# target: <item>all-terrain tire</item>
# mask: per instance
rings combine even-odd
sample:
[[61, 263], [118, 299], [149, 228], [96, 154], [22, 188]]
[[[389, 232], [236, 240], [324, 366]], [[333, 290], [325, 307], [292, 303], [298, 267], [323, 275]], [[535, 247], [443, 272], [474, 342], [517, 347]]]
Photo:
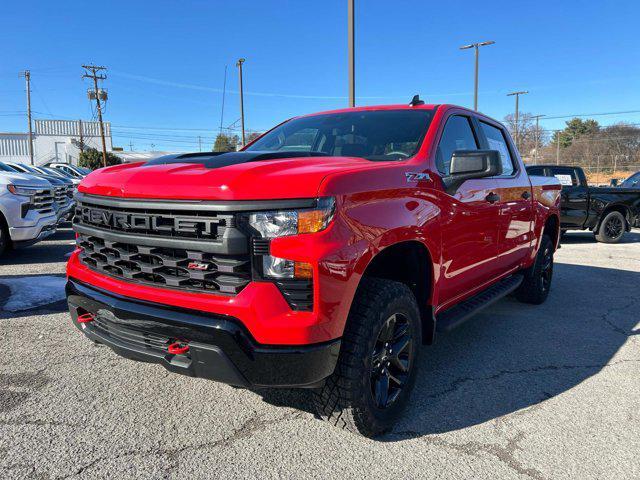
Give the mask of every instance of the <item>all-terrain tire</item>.
[[522, 283], [515, 292], [516, 297], [519, 301], [532, 304], [540, 304], [544, 302], [549, 294], [553, 271], [553, 253], [554, 246], [551, 238], [547, 235], [543, 235], [540, 246], [533, 265], [524, 271], [524, 279]]
[[[369, 437], [378, 435], [390, 429], [405, 407], [414, 383], [421, 338], [421, 323], [419, 309], [412, 291], [403, 283], [381, 279], [364, 277], [361, 282], [349, 314], [342, 339], [341, 350], [335, 371], [313, 395], [314, 405], [319, 416], [340, 428]], [[381, 398], [378, 394], [380, 371], [380, 358], [392, 352], [386, 350], [388, 343], [380, 343], [392, 317], [395, 326], [403, 322], [404, 330], [411, 338], [410, 343], [402, 349], [403, 365], [408, 365], [407, 372], [402, 374], [402, 387], [394, 392], [393, 402], [381, 409], [377, 404]], [[387, 376], [391, 369], [387, 367]], [[399, 347], [395, 355], [399, 355]]]
[[622, 238], [626, 230], [626, 220], [623, 214], [617, 211], [610, 211], [603, 219], [595, 235], [596, 241], [604, 243], [618, 243]]

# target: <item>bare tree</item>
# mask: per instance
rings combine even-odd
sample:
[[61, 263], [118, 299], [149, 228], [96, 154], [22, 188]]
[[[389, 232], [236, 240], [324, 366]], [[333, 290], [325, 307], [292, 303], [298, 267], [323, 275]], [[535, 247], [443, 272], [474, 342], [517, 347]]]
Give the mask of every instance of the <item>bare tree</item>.
[[[547, 142], [548, 136], [542, 127], [536, 128], [534, 117], [531, 113], [520, 113], [518, 120], [518, 143], [520, 154], [526, 158], [534, 155], [535, 150], [538, 146], [542, 146]], [[515, 118], [513, 114], [509, 114], [504, 118], [504, 122], [513, 138], [515, 138], [515, 133], [516, 127], [515, 122]]]

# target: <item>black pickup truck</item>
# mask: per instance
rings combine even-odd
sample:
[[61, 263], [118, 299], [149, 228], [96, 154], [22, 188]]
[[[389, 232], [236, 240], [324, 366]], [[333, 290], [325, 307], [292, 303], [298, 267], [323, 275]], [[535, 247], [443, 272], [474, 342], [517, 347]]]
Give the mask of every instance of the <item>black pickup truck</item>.
[[536, 165], [526, 167], [527, 172], [531, 175], [556, 177], [562, 185], [561, 204], [561, 227], [563, 234], [568, 230], [584, 230], [588, 229], [594, 232], [596, 239], [601, 242], [614, 243], [620, 241], [624, 234], [633, 227], [640, 227], [640, 188], [608, 187], [592, 187], [588, 185], [586, 176], [582, 168], [573, 166], [553, 165]]

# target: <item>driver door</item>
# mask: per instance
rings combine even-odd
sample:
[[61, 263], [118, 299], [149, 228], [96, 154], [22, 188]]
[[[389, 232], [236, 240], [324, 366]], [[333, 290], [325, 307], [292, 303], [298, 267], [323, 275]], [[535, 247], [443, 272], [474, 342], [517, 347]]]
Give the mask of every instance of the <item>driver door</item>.
[[[497, 257], [497, 241], [499, 230], [499, 209], [492, 196], [497, 187], [495, 178], [468, 179], [454, 192], [442, 193], [442, 248], [441, 275], [438, 304], [445, 307], [487, 283], [497, 275], [495, 261]], [[469, 115], [455, 114], [447, 119], [439, 141], [436, 153], [436, 167], [443, 178], [448, 177], [451, 158], [455, 150], [476, 150], [480, 148], [479, 137], [475, 128], [475, 123]]]

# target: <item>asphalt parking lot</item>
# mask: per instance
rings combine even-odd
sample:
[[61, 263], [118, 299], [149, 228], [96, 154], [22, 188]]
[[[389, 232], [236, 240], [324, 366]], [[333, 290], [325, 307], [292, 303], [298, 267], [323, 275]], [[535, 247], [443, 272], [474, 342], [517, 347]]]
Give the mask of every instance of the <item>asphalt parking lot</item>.
[[314, 418], [306, 392], [272, 391], [254, 392], [170, 374], [160, 367], [126, 360], [86, 340], [71, 324], [54, 281], [39, 276], [63, 276], [65, 255], [72, 250], [73, 233], [63, 229], [51, 239], [0, 259], [0, 309], [7, 304], [11, 282], [20, 276], [47, 293], [53, 302], [28, 311], [0, 311], [0, 470], [8, 478], [224, 478], [231, 477], [290, 478], [367, 477], [431, 478], [632, 479], [640, 476], [640, 232], [625, 235], [624, 242], [616, 245], [597, 244], [589, 233], [571, 233], [557, 254], [553, 290], [543, 306], [527, 306], [510, 299], [503, 300], [449, 335], [440, 336], [435, 346], [423, 348], [417, 384], [407, 414], [392, 433], [372, 441], [339, 430]]

